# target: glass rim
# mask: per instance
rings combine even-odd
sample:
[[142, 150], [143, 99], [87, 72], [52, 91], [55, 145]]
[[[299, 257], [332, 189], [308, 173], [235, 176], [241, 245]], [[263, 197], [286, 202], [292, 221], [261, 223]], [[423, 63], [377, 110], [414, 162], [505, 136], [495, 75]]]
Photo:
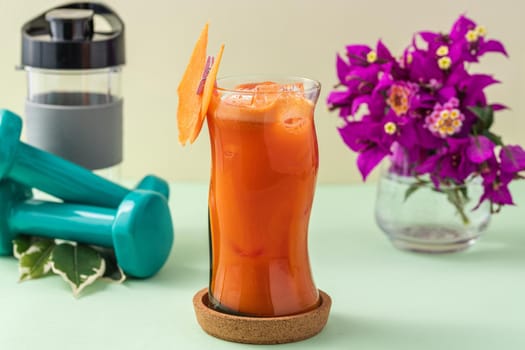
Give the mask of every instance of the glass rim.
[[[266, 74], [250, 74], [246, 75], [237, 75], [225, 76], [217, 78], [217, 85], [215, 89], [220, 92], [240, 94], [253, 94], [257, 91], [252, 90], [240, 89], [219, 86], [221, 82], [229, 81], [232, 82], [237, 82], [237, 84], [250, 83], [276, 82], [278, 84], [285, 84], [304, 83], [304, 91], [300, 92], [307, 94], [314, 92], [319, 92], [321, 89], [321, 85], [320, 81], [313, 79], [300, 76], [290, 75]], [[266, 92], [265, 90], [264, 94], [279, 94], [284, 91]]]

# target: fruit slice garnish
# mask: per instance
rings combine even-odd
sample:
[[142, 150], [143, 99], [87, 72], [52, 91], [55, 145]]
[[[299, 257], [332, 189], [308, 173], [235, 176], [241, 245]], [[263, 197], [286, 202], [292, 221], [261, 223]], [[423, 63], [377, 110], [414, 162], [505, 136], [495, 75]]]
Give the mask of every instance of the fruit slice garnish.
[[217, 74], [222, 57], [224, 49], [224, 44], [222, 44], [210, 70], [205, 80], [204, 87], [202, 93], [202, 97], [201, 108], [199, 118], [193, 130], [193, 132], [190, 136], [189, 142], [193, 143], [198, 136], [202, 128], [210, 103], [215, 86]]
[[188, 142], [193, 143], [200, 133], [208, 108], [215, 85], [216, 78], [224, 46], [222, 45], [216, 60], [206, 54], [208, 39], [208, 23], [203, 28], [194, 48], [188, 65], [185, 71], [177, 90], [179, 99], [178, 104], [177, 117], [179, 136], [178, 134], [179, 141], [183, 146]]

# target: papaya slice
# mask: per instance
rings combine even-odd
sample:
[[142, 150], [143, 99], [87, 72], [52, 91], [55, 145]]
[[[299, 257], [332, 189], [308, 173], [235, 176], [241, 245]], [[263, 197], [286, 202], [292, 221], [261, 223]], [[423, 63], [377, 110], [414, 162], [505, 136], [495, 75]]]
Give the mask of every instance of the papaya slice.
[[200, 112], [199, 117], [191, 135], [188, 142], [193, 143], [199, 135], [203, 125], [204, 120], [205, 120], [215, 86], [216, 79], [218, 72], [219, 67], [222, 57], [224, 49], [224, 44], [222, 44], [210, 70], [205, 80], [204, 87], [202, 93], [202, 97], [201, 108]]
[[207, 56], [208, 32], [208, 24], [206, 24], [202, 30], [193, 50], [190, 60], [177, 89], [178, 97], [177, 122], [178, 126], [178, 135], [179, 143], [184, 145], [188, 142], [193, 143], [199, 135], [204, 121], [212, 94], [215, 86], [215, 82], [224, 45], [221, 46], [218, 58], [214, 60]]

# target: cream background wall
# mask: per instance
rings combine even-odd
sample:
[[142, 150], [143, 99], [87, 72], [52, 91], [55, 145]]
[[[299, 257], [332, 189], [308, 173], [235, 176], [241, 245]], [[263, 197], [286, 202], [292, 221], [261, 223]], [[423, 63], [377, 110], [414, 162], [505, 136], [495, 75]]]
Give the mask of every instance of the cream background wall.
[[[505, 103], [513, 108], [497, 115], [496, 130], [503, 134], [507, 143], [525, 143], [525, 54], [524, 25], [525, 2], [517, 0], [433, 0], [378, 0], [374, 1], [358, 0], [154, 0], [144, 1], [106, 0], [107, 4], [113, 7], [126, 22], [127, 64], [124, 69], [123, 88], [125, 99], [125, 160], [121, 168], [123, 178], [138, 178], [146, 173], [156, 173], [173, 181], [207, 180], [209, 175], [209, 143], [206, 129], [193, 146], [184, 148], [178, 146], [176, 126], [177, 86], [199, 32], [206, 21], [210, 22], [210, 52], [216, 52], [221, 42], [227, 44], [219, 75], [266, 73], [307, 76], [322, 81], [323, 91], [317, 109], [317, 122], [321, 164], [319, 174], [320, 182], [337, 183], [360, 181], [354, 162], [354, 155], [347, 150], [336, 132], [336, 114], [328, 112], [324, 101], [329, 90], [336, 81], [334, 62], [336, 53], [351, 43], [365, 43], [373, 45], [379, 37], [395, 52], [401, 52], [411, 38], [411, 33], [420, 29], [448, 30], [459, 13], [466, 13], [488, 29], [490, 36], [503, 40], [511, 56], [510, 60], [500, 57], [485, 57], [481, 69], [492, 74], [505, 83], [488, 89], [489, 100]], [[20, 59], [20, 28], [25, 21], [61, 2], [50, 0], [0, 0], [0, 106], [22, 114], [26, 92], [24, 74], [13, 69]]]

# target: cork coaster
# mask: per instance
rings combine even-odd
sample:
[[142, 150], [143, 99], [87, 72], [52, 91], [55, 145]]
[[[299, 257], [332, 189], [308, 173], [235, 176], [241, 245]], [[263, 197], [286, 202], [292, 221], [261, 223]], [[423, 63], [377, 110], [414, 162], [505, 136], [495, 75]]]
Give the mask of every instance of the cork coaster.
[[195, 294], [193, 301], [195, 311], [198, 322], [205, 332], [213, 336], [224, 340], [241, 343], [258, 344], [277, 344], [295, 342], [309, 338], [319, 333], [324, 327], [327, 321], [332, 301], [329, 295], [320, 290], [320, 306], [313, 310], [305, 313], [295, 315], [278, 317], [254, 317], [238, 316], [219, 312], [208, 307], [208, 289], [204, 288]]

